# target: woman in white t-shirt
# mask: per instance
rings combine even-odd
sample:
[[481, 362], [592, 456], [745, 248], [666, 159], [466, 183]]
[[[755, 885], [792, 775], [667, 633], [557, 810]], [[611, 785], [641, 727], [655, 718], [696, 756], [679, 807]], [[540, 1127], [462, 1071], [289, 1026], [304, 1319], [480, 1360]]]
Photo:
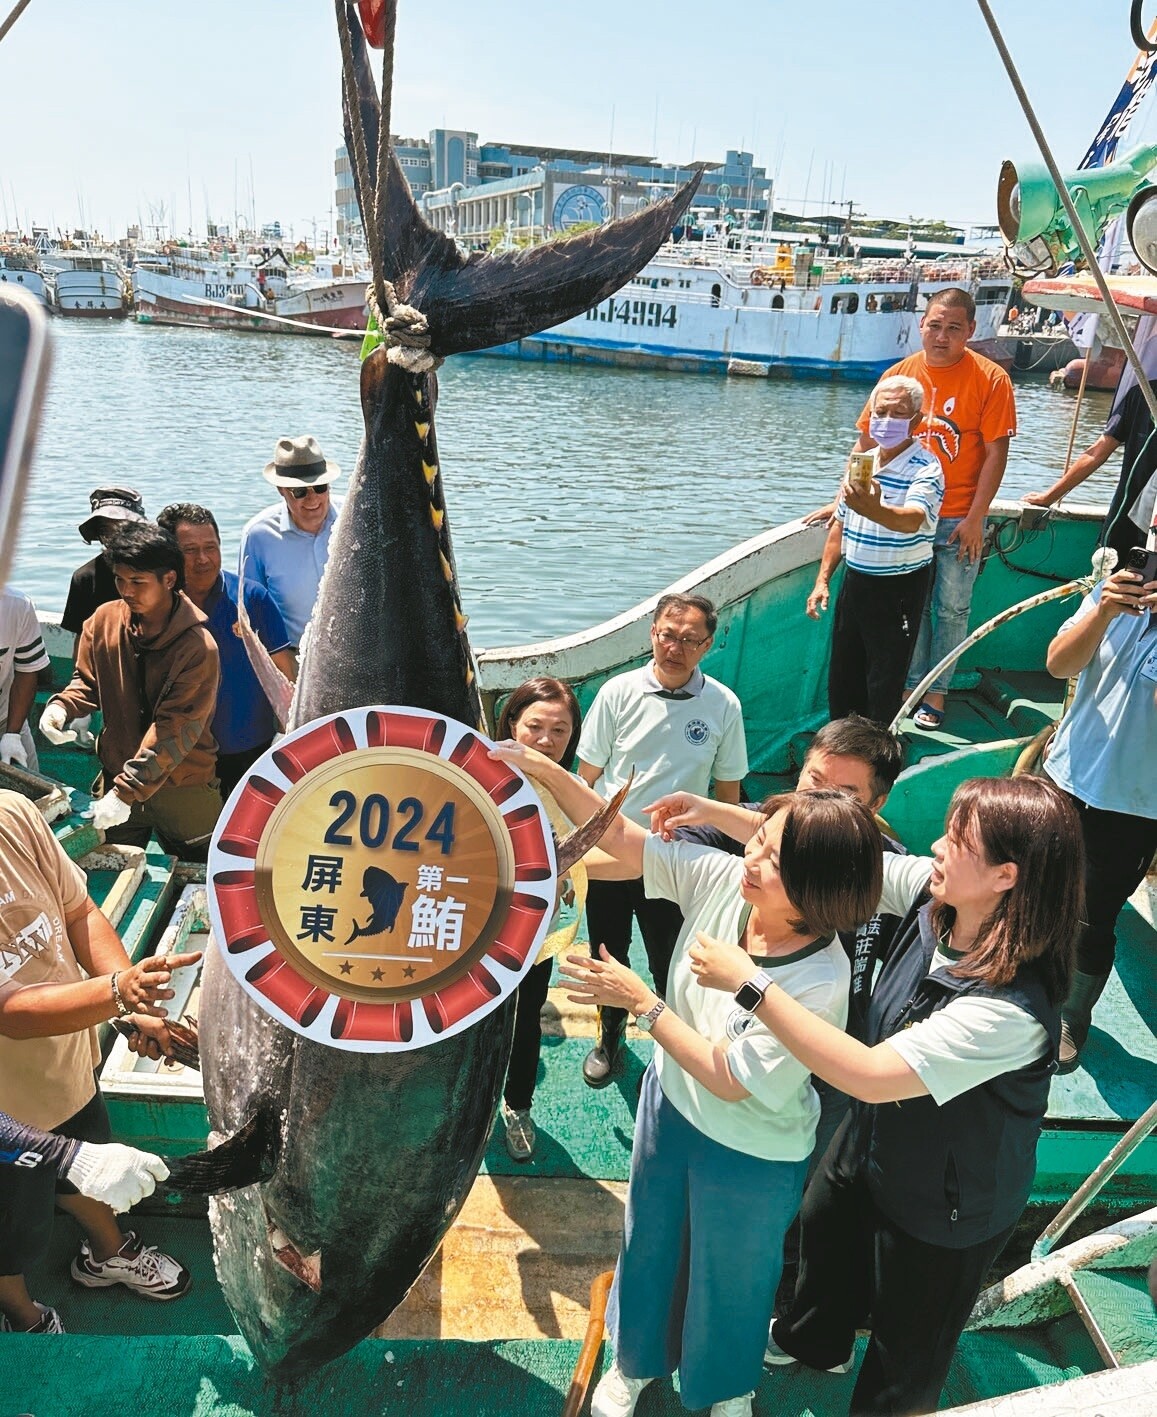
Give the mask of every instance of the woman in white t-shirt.
[[856, 1329], [870, 1314], [872, 1331], [851, 1400], [852, 1417], [892, 1417], [935, 1410], [953, 1352], [989, 1268], [1012, 1232], [1032, 1188], [1037, 1140], [1060, 1044], [1060, 1004], [1065, 997], [1082, 909], [1083, 854], [1079, 821], [1067, 797], [1044, 778], [968, 780], [957, 789], [933, 857], [886, 857], [881, 911], [903, 916], [890, 953], [874, 980], [863, 1043], [804, 1009], [726, 938], [702, 934], [690, 949], [690, 967], [706, 994], [757, 991], [756, 1015], [806, 1067], [854, 1099], [852, 1113], [837, 1132], [806, 1194], [801, 1213], [800, 1273], [792, 1306], [773, 1326], [766, 1361], [849, 1372]]
[[[586, 862], [592, 878], [644, 880], [646, 893], [678, 902], [686, 921], [674, 954], [666, 1003], [637, 975], [600, 948], [600, 959], [571, 955], [564, 969], [575, 1001], [627, 1009], [657, 1045], [640, 1092], [621, 1254], [607, 1314], [616, 1357], [592, 1397], [592, 1417], [629, 1417], [645, 1384], [679, 1370], [681, 1398], [688, 1409], [710, 1406], [714, 1417], [749, 1417], [781, 1265], [784, 1234], [798, 1208], [820, 1108], [808, 1072], [743, 1005], [701, 989], [690, 974], [687, 947], [700, 930], [725, 938], [774, 976], [800, 1005], [841, 1029], [846, 1018], [849, 965], [835, 934], [871, 916], [881, 879], [881, 841], [867, 809], [837, 792], [787, 794], [764, 803], [767, 814], [741, 859], [687, 842], [667, 842], [618, 817]], [[571, 820], [581, 820], [603, 805], [601, 798], [554, 763], [513, 743], [493, 751], [545, 785]]]

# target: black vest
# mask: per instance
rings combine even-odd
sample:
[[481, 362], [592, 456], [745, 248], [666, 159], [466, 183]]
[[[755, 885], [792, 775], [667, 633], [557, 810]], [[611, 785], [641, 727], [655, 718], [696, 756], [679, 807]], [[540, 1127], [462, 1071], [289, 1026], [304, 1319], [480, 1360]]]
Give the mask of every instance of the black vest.
[[886, 1040], [966, 994], [1005, 1000], [1025, 1010], [1047, 1030], [1050, 1047], [1042, 1058], [977, 1086], [940, 1106], [928, 1095], [895, 1103], [874, 1104], [854, 1103], [857, 1149], [874, 1202], [894, 1223], [919, 1240], [950, 1248], [964, 1248], [993, 1238], [1018, 1220], [1030, 1193], [1035, 1170], [1036, 1145], [1056, 1064], [1060, 1030], [1060, 1006], [1049, 1002], [1036, 964], [1022, 965], [1009, 985], [997, 988], [939, 969], [927, 974], [938, 944], [931, 920], [932, 905], [925, 893], [903, 919], [892, 951], [877, 978], [867, 1012], [865, 1042], [870, 1046]]

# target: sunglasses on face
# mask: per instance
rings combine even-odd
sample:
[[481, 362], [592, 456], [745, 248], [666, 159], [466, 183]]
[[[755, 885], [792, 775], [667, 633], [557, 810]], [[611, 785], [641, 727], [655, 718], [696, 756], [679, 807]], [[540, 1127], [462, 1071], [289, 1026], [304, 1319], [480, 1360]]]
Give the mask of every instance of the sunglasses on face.
[[315, 492], [320, 496], [328, 495], [329, 489], [329, 484], [315, 484], [313, 485], [296, 487], [289, 489], [291, 497], [296, 501], [302, 500], [308, 495]]

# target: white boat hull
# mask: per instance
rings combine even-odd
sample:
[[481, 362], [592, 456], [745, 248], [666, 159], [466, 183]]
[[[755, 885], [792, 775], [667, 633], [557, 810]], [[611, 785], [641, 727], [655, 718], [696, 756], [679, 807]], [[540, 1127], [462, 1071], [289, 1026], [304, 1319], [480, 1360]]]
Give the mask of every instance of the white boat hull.
[[962, 285], [971, 289], [977, 300], [976, 342], [993, 338], [1001, 324], [1011, 288], [1006, 278], [973, 278], [968, 269], [921, 268], [918, 280], [900, 279], [907, 269], [893, 264], [875, 273], [866, 266], [833, 277], [830, 271], [797, 285], [747, 261], [689, 264], [673, 257], [659, 257], [615, 295], [555, 328], [484, 353], [538, 360], [587, 362], [696, 372], [874, 378], [893, 363], [921, 349], [919, 324], [924, 304], [933, 291]]

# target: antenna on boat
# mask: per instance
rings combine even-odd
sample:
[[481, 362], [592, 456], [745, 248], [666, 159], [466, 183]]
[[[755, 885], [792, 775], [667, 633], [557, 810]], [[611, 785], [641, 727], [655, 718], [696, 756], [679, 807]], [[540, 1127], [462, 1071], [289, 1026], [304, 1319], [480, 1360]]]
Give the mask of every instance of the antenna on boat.
[[1097, 286], [1111, 323], [1137, 380], [1155, 427], [1157, 427], [1157, 399], [1096, 256], [1096, 252], [1081, 220], [994, 16], [987, 0], [976, 0], [1043, 158], [1082, 252]]

